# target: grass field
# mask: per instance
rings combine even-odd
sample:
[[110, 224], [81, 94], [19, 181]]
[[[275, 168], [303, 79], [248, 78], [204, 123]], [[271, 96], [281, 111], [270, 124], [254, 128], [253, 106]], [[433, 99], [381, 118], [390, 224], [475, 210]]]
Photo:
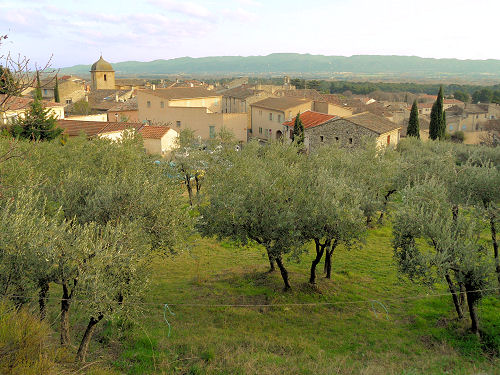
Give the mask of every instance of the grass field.
[[[315, 288], [307, 284], [313, 247], [298, 261], [288, 261], [293, 291], [284, 293], [279, 273], [269, 274], [263, 250], [258, 248], [240, 248], [213, 240], [199, 239], [193, 242], [191, 250], [169, 259], [154, 259], [151, 288], [144, 300], [147, 304], [139, 318], [130, 317], [135, 323], [117, 321], [101, 325], [93, 341], [89, 361], [96, 361], [96, 367], [109, 366], [109, 374], [428, 374], [500, 374], [498, 351], [500, 344], [500, 300], [495, 297], [484, 299], [479, 307], [480, 318], [485, 337], [482, 343], [468, 332], [468, 321], [456, 321], [450, 296], [425, 296], [446, 293], [445, 289], [429, 290], [413, 284], [399, 276], [392, 260], [391, 231], [388, 226], [371, 230], [363, 248], [350, 250], [338, 248], [334, 254], [332, 280], [319, 277]], [[253, 304], [270, 306], [238, 307], [214, 306], [218, 304], [244, 305]], [[331, 302], [335, 305], [278, 305]], [[171, 325], [171, 336], [164, 318], [164, 313]], [[165, 310], [164, 303], [168, 303], [174, 315]], [[89, 373], [103, 374], [88, 366]], [[74, 317], [79, 315], [76, 305]]]

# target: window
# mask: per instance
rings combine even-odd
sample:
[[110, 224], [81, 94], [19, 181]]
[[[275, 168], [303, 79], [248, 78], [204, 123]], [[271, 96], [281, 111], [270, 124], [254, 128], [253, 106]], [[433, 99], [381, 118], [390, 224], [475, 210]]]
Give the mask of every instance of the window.
[[269, 120], [272, 121], [273, 119], [273, 113], [269, 113]]
[[107, 81], [107, 76], [108, 75], [104, 74], [104, 81]]
[[339, 140], [339, 137], [335, 137], [335, 139], [338, 143]]
[[176, 125], [177, 127], [181, 127], [181, 121], [176, 121]]
[[164, 103], [162, 100], [160, 103], [160, 107], [163, 108], [164, 108]]
[[466, 130], [466, 125], [462, 125], [462, 130]]
[[281, 123], [281, 115], [279, 114], [277, 119], [278, 123]]
[[453, 125], [450, 125], [449, 128], [449, 130], [453, 130]]
[[151, 106], [151, 102], [149, 101], [147, 101], [147, 107], [150, 108]]
[[271, 137], [272, 135], [272, 129], [268, 129], [268, 136]]
[[263, 132], [263, 131], [262, 127], [259, 127], [259, 134], [262, 134]]
[[324, 136], [322, 135], [320, 135], [320, 142], [322, 142], [323, 144], [324, 140]]
[[45, 96], [46, 95], [48, 94], [48, 90], [46, 89], [43, 90]]
[[390, 135], [389, 134], [387, 137], [387, 143], [389, 146], [391, 139]]
[[351, 138], [349, 138], [349, 143], [352, 144], [353, 143], [353, 139]]
[[66, 99], [66, 104], [71, 104], [72, 103], [72, 99]]
[[259, 115], [262, 116], [262, 110], [259, 110]]
[[290, 129], [290, 139], [294, 138], [293, 137], [293, 129]]
[[210, 125], [209, 128], [209, 136], [211, 139], [215, 138], [215, 126]]

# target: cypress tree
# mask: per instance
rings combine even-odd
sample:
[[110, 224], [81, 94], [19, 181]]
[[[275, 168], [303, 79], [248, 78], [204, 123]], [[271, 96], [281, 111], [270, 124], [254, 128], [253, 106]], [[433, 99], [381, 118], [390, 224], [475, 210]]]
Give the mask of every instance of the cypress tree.
[[440, 135], [440, 139], [445, 139], [446, 131], [446, 113], [443, 109], [441, 122]]
[[36, 77], [37, 83], [35, 91], [35, 99], [38, 100], [42, 100], [43, 97], [42, 96], [41, 85], [39, 76], [39, 72], [37, 70], [36, 75]]
[[60, 103], [60, 98], [58, 84], [58, 78], [56, 74], [55, 81], [54, 94], [54, 98], [55, 102]]
[[442, 86], [441, 86], [436, 100], [431, 109], [430, 122], [429, 134], [430, 138], [434, 140], [439, 139], [443, 139], [444, 138], [446, 126], [445, 122], [444, 109], [443, 111], [444, 106], [443, 101], [444, 101], [443, 94], [443, 90]]
[[304, 127], [302, 122], [300, 118], [300, 111], [295, 118], [293, 133], [292, 141], [296, 141], [298, 145], [303, 145], [305, 136], [304, 135]]
[[408, 137], [412, 136], [413, 137], [420, 138], [420, 134], [418, 113], [418, 108], [417, 101], [415, 100], [412, 105], [407, 131], [407, 135]]

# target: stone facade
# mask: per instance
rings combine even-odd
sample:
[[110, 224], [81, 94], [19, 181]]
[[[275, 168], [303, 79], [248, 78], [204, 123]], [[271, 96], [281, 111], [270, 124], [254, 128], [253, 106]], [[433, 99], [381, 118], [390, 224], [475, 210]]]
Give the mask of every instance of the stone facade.
[[352, 122], [342, 118], [336, 118], [319, 125], [305, 129], [305, 143], [306, 149], [310, 152], [314, 152], [320, 147], [327, 144], [337, 144], [341, 147], [346, 148], [353, 148], [362, 146], [365, 139], [374, 139], [378, 146], [384, 146], [389, 144], [396, 145], [399, 140], [399, 129], [395, 129], [389, 132], [382, 134], [373, 131], [358, 125]]

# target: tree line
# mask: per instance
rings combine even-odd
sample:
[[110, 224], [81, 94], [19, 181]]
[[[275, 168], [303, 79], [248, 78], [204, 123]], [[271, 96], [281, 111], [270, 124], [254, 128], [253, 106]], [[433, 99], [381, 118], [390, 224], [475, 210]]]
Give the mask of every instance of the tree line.
[[[19, 307], [37, 300], [41, 320], [45, 318], [49, 306], [59, 308], [60, 345], [70, 346], [73, 328], [70, 317], [73, 306], [78, 303], [87, 321], [77, 353], [77, 360], [85, 360], [93, 333], [100, 321], [136, 311], [147, 291], [151, 256], [168, 256], [180, 251], [197, 235], [233, 240], [234, 258], [238, 256], [238, 245], [253, 243], [265, 251], [270, 273], [279, 270], [285, 291], [294, 287], [286, 264], [307, 252], [310, 243], [314, 246], [307, 282], [316, 284], [321, 261], [325, 278], [331, 278], [335, 260], [335, 250], [340, 246], [351, 249], [353, 257], [359, 256], [356, 249], [365, 245], [368, 231], [388, 218], [393, 226], [394, 261], [400, 272], [411, 280], [431, 287], [446, 286], [458, 318], [463, 319], [468, 309], [473, 333], [480, 333], [477, 305], [481, 298], [500, 286], [500, 267], [497, 236], [500, 194], [499, 148], [470, 147], [439, 141], [422, 142], [413, 137], [400, 143], [397, 149], [387, 148], [378, 149], [372, 144], [350, 151], [327, 145], [314, 154], [304, 154], [299, 138], [292, 144], [273, 143], [264, 146], [251, 142], [241, 149], [236, 147], [229, 136], [221, 134], [215, 144], [203, 145], [187, 134], [171, 160], [156, 161], [144, 153], [140, 140], [131, 135], [118, 142], [100, 139], [73, 138], [67, 142], [13, 141], [7, 138], [0, 139], [0, 223], [3, 235], [0, 239], [0, 293]], [[188, 189], [188, 197], [183, 196], [183, 189]]]
[[[340, 245], [355, 249], [363, 244], [369, 228], [382, 222], [389, 212], [394, 227], [393, 234], [394, 260], [400, 271], [414, 281], [430, 286], [446, 283], [459, 318], [463, 318], [465, 305], [469, 310], [472, 332], [479, 334], [479, 322], [476, 309], [478, 301], [492, 288], [500, 288], [500, 268], [497, 234], [500, 195], [499, 148], [475, 147], [471, 148], [446, 142], [423, 142], [411, 136], [396, 149], [377, 149], [371, 145], [349, 152], [333, 147], [324, 147], [314, 154], [305, 156], [296, 145], [272, 144], [266, 147], [250, 143], [241, 152], [231, 155], [226, 162], [213, 166], [206, 177], [204, 196], [198, 208], [201, 216], [196, 226], [202, 234], [245, 244], [251, 242], [261, 245], [267, 253], [270, 273], [279, 268], [285, 290], [293, 288], [286, 265], [286, 257], [295, 258], [304, 252], [307, 244], [314, 243], [315, 250], [311, 264], [309, 283], [314, 284], [317, 277], [317, 266], [324, 259], [325, 277], [330, 278], [334, 251]], [[481, 238], [486, 225], [490, 234], [490, 243]]]

